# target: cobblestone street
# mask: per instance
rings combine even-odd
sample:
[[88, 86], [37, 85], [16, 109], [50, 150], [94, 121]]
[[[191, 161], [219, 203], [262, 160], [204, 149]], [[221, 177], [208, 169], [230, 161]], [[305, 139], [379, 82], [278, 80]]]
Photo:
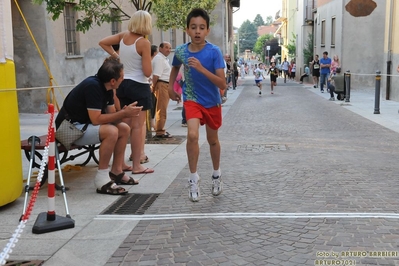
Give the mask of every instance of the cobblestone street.
[[108, 261], [107, 265], [399, 265], [398, 189], [399, 163], [399, 135], [344, 108], [336, 102], [330, 102], [304, 87], [293, 82], [283, 83], [280, 78], [274, 94], [270, 94], [268, 79], [263, 88], [263, 95], [259, 97], [257, 88], [250, 79], [246, 79], [241, 94], [231, 107], [224, 119], [220, 134], [222, 149], [221, 169], [224, 182], [224, 192], [218, 197], [212, 197], [210, 175], [212, 170], [208, 143], [202, 144], [198, 171], [201, 177], [202, 199], [196, 203], [188, 201], [187, 193], [188, 165], [183, 169], [168, 188], [141, 217], [135, 218], [141, 220]]

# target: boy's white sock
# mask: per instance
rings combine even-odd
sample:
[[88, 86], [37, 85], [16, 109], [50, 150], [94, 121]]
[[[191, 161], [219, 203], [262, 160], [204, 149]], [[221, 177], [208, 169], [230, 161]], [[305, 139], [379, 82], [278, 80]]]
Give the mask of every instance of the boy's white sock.
[[221, 172], [220, 167], [218, 170], [214, 170], [213, 173], [213, 175], [211, 176], [216, 177], [220, 177], [221, 176]]
[[198, 182], [199, 176], [197, 173], [197, 172], [193, 173], [190, 173], [189, 178], [189, 180], [191, 180], [195, 182]]
[[109, 169], [98, 169], [97, 173], [94, 180], [95, 186], [97, 189], [101, 189], [102, 186], [106, 184], [110, 181], [111, 181], [109, 175]]

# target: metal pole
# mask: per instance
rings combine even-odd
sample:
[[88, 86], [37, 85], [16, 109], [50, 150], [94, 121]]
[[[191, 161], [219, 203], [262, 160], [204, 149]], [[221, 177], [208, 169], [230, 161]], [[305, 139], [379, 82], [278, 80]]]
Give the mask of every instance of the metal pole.
[[345, 102], [350, 102], [350, 91], [351, 75], [349, 69], [345, 74], [345, 87], [346, 93], [345, 98]]
[[376, 73], [375, 91], [375, 101], [374, 110], [374, 114], [380, 114], [380, 91], [381, 75], [381, 71], [377, 70]]

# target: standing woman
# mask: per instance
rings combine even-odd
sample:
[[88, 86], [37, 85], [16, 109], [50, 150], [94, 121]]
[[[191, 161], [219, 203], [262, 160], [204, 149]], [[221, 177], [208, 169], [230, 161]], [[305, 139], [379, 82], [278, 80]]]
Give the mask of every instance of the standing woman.
[[330, 73], [333, 75], [337, 74], [336, 73], [336, 70], [339, 66], [340, 68], [340, 61], [337, 55], [334, 55], [333, 58], [330, 69]]
[[123, 120], [131, 126], [130, 143], [131, 141], [132, 167], [132, 174], [139, 174], [154, 173], [153, 169], [143, 167], [140, 163], [141, 146], [144, 137], [142, 129], [146, 119], [146, 110], [152, 109], [152, 97], [148, 77], [150, 77], [152, 72], [151, 55], [151, 44], [144, 36], [151, 34], [152, 28], [151, 16], [147, 11], [139, 10], [131, 16], [128, 26], [128, 30], [102, 39], [99, 44], [104, 50], [113, 56], [118, 57], [111, 45], [120, 43], [119, 55], [124, 67], [124, 79], [117, 91], [117, 95], [120, 101], [121, 108], [133, 102], [138, 101], [137, 106], [143, 106], [139, 116]]

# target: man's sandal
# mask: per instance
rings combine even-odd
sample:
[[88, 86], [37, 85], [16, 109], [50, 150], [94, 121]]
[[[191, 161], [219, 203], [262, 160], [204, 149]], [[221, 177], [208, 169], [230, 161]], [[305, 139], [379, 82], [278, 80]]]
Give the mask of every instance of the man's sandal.
[[125, 175], [125, 173], [124, 172], [120, 173], [122, 174], [116, 175], [111, 172], [109, 172], [109, 176], [112, 181], [113, 181], [118, 185], [138, 185], [139, 183], [139, 182], [135, 180], [131, 177], [129, 175], [129, 180], [127, 181], [122, 180]]
[[128, 193], [129, 192], [122, 187], [117, 186], [114, 181], [111, 181], [101, 187], [101, 189], [97, 189], [96, 192], [100, 194], [117, 195], [124, 195]]

